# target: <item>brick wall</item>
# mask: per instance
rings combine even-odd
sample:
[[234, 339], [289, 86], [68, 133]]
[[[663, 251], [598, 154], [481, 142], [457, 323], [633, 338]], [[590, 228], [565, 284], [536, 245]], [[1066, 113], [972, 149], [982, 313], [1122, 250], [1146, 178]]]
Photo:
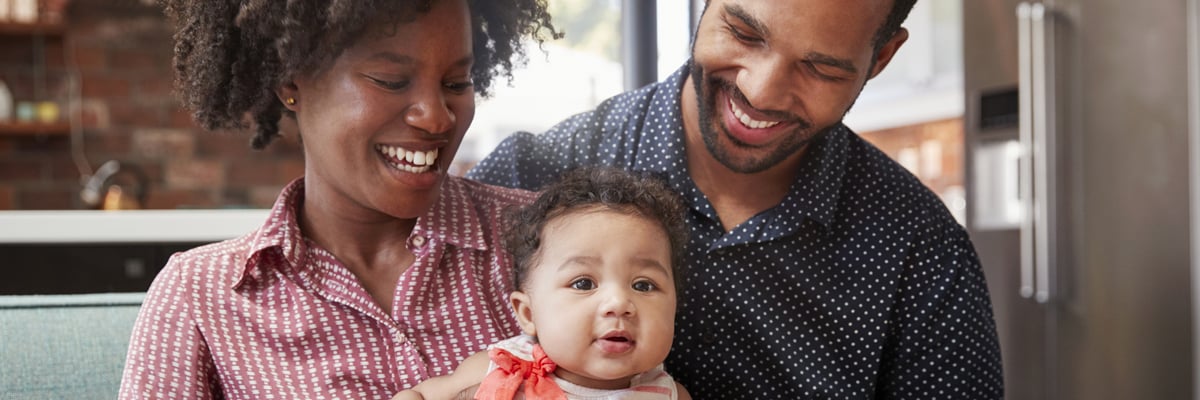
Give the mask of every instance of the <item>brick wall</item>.
[[[172, 28], [158, 7], [131, 0], [73, 0], [66, 10], [67, 31], [62, 39], [46, 39], [45, 87], [50, 96], [66, 105], [71, 97], [78, 97], [81, 140], [74, 142], [72, 136], [0, 136], [0, 209], [73, 209], [86, 208], [79, 196], [84, 174], [111, 159], [142, 169], [148, 181], [147, 208], [269, 207], [284, 184], [303, 174], [303, 157], [293, 134], [258, 152], [249, 148], [249, 132], [208, 132], [197, 127], [172, 94], [171, 43]], [[24, 91], [37, 62], [31, 55], [29, 38], [4, 37], [0, 39], [0, 71], [9, 71], [5, 80], [15, 91]], [[82, 172], [72, 153], [72, 144], [80, 146], [87, 162]], [[75, 73], [80, 83], [77, 96], [71, 96], [66, 77]], [[285, 132], [295, 132], [285, 123]]]

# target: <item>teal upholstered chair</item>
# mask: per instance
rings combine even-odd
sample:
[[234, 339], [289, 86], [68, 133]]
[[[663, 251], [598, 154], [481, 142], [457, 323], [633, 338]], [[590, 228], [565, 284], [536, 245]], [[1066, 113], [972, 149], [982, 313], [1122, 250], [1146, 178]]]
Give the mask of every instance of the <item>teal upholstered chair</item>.
[[110, 293], [100, 294], [26, 296], [0, 296], [0, 399], [114, 399], [117, 395], [131, 331], [145, 294], [141, 293]]

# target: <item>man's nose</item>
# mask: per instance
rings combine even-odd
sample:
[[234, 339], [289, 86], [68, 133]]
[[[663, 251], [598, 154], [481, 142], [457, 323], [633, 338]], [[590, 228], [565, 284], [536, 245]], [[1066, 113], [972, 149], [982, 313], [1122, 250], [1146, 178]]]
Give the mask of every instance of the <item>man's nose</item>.
[[743, 69], [738, 73], [736, 85], [753, 108], [760, 110], [765, 110], [789, 112], [795, 102], [794, 94], [797, 89], [798, 81], [793, 79], [795, 70], [791, 64], [778, 57], [766, 57], [760, 62]]

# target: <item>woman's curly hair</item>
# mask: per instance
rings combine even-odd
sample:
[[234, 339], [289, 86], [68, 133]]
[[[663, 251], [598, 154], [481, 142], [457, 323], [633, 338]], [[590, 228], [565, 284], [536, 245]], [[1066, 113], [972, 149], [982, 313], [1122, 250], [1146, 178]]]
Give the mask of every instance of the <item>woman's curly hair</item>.
[[677, 296], [683, 292], [686, 271], [684, 258], [688, 237], [685, 221], [687, 210], [678, 194], [660, 179], [650, 175], [641, 175], [609, 167], [581, 167], [566, 173], [557, 181], [542, 189], [537, 199], [529, 205], [508, 210], [505, 216], [506, 229], [504, 236], [506, 247], [514, 259], [514, 285], [519, 291], [523, 288], [529, 271], [538, 261], [544, 240], [543, 231], [548, 223], [558, 217], [579, 212], [611, 211], [645, 218], [659, 224], [667, 234], [671, 256], [670, 262]]
[[[371, 22], [379, 20], [401, 22], [410, 21], [429, 10], [434, 0], [159, 0], [168, 16], [176, 21], [174, 69], [176, 73], [176, 89], [185, 106], [191, 110], [196, 121], [206, 129], [242, 129], [248, 127], [247, 114], [252, 120], [256, 132], [250, 144], [260, 150], [278, 135], [278, 120], [286, 111], [274, 94], [276, 86], [295, 74], [327, 67], [342, 51], [363, 35]], [[525, 62], [523, 41], [527, 36], [543, 44], [545, 31], [553, 38], [563, 37], [553, 25], [544, 0], [467, 0], [471, 11], [475, 59], [471, 74], [477, 93], [486, 98], [494, 77], [501, 76], [511, 79], [514, 65]]]

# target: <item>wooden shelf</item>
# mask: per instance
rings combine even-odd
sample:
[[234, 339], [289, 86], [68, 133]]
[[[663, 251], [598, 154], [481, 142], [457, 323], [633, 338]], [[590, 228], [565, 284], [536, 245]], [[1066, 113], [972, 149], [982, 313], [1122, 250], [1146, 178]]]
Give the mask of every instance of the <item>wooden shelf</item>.
[[27, 23], [7, 22], [0, 22], [0, 35], [21, 35], [34, 36], [38, 35], [57, 36], [62, 36], [65, 32], [65, 24], [60, 22], [56, 23], [44, 22]]
[[37, 123], [15, 122], [0, 122], [0, 137], [16, 137], [51, 136], [65, 136], [70, 134], [71, 128], [69, 124], [65, 122], [53, 123]]

